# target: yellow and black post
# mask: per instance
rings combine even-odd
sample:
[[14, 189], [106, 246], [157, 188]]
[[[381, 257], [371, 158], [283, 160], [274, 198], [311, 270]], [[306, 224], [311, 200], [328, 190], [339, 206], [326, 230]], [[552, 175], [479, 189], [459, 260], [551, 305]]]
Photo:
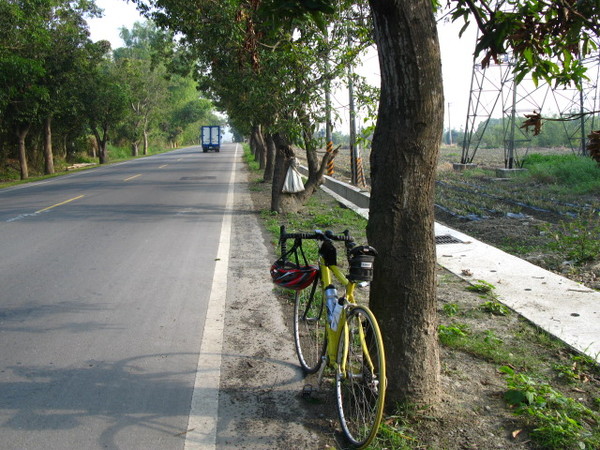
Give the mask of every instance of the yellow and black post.
[[362, 157], [358, 156], [357, 159], [356, 163], [357, 169], [357, 185], [362, 187], [366, 187], [366, 182], [364, 174], [363, 166], [362, 161]]
[[[333, 158], [332, 156], [327, 165], [327, 175], [329, 176], [333, 176], [334, 174], [334, 165]], [[330, 154], [333, 152], [333, 144], [332, 140], [327, 142], [326, 152]]]

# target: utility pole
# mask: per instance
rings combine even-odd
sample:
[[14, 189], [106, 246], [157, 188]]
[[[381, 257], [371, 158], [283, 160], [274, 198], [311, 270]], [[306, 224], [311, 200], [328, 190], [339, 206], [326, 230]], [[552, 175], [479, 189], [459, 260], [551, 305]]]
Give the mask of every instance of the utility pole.
[[[325, 102], [326, 122], [325, 126], [326, 138], [326, 149], [327, 153], [333, 152], [332, 132], [331, 111], [331, 81], [327, 79], [325, 87]], [[334, 175], [334, 163], [332, 158], [328, 163], [326, 173], [329, 177]]]
[[450, 107], [451, 103], [449, 101], [448, 104], [448, 137], [449, 135], [448, 141], [450, 146], [454, 145], [453, 144], [452, 132], [451, 123], [451, 118]]
[[517, 84], [513, 79], [513, 89], [512, 106], [510, 126], [510, 132], [508, 146], [508, 152], [507, 161], [505, 161], [505, 168], [512, 169], [514, 162], [515, 137], [516, 119], [516, 112], [517, 90]]
[[356, 117], [354, 99], [354, 90], [352, 74], [352, 66], [349, 66], [348, 73], [349, 110], [349, 125], [350, 141], [351, 173], [351, 178], [352, 184], [356, 185], [358, 180], [357, 173], [357, 163], [356, 165], [357, 157], [356, 128]]
[[584, 107], [584, 103], [583, 90], [579, 91], [580, 115], [580, 126], [581, 140], [580, 151], [581, 156], [588, 156], [588, 153], [586, 147], [585, 117], [584, 114], [585, 110]]

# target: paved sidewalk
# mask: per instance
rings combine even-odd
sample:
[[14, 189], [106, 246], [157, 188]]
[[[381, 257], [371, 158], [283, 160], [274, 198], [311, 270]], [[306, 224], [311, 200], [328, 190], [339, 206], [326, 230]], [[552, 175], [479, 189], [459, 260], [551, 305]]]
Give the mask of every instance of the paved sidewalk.
[[[437, 263], [467, 281], [472, 283], [482, 280], [494, 285], [496, 294], [501, 302], [544, 330], [555, 336], [576, 350], [585, 354], [600, 363], [600, 293], [564, 277], [555, 274], [448, 227], [435, 223], [436, 240], [443, 236], [460, 242], [437, 244]], [[324, 191], [368, 219], [368, 193], [360, 192], [356, 188], [326, 177], [329, 183], [321, 187]], [[334, 185], [342, 185], [342, 189]]]

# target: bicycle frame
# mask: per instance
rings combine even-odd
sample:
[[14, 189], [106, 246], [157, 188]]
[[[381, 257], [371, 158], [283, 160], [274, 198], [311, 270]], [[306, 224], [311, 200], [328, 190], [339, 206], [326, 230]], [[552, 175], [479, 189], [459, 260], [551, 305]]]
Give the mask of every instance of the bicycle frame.
[[[348, 303], [353, 304], [354, 302], [354, 291], [356, 284], [348, 280], [346, 276], [342, 272], [338, 266], [334, 265], [329, 266], [325, 264], [324, 258], [321, 255], [319, 259], [320, 271], [320, 278], [323, 288], [328, 285], [332, 284], [332, 275], [342, 284], [346, 291], [345, 297]], [[327, 365], [331, 366], [335, 362], [340, 338], [343, 327], [339, 326], [337, 331], [332, 330], [328, 319], [326, 322], [327, 343], [326, 352], [327, 360], [326, 358]], [[340, 318], [339, 323], [342, 324], [345, 317], [345, 309], [344, 309]]]
[[[349, 280], [340, 269], [337, 265], [327, 265], [322, 256], [319, 257], [320, 273], [320, 281], [323, 287], [330, 285], [334, 276], [342, 285], [345, 289], [345, 294], [346, 304], [339, 321], [340, 324], [345, 324], [347, 306], [356, 304], [354, 297], [354, 293], [357, 283]], [[319, 377], [320, 380], [325, 366], [334, 367], [336, 361], [340, 338], [342, 338], [342, 333], [345, 340], [349, 340], [348, 331], [345, 326], [340, 326], [336, 331], [332, 330], [328, 319], [326, 323], [327, 343], [325, 355], [326, 363], [321, 366]], [[365, 335], [362, 328], [359, 328], [359, 337], [363, 351], [371, 370], [375, 368], [367, 347]], [[342, 365], [339, 369], [342, 374], [346, 374], [346, 369], [347, 353], [342, 357]]]
[[[280, 228], [281, 259], [276, 262], [286, 266], [286, 257], [294, 257], [296, 263], [291, 263], [289, 272], [282, 270], [281, 284], [291, 275], [310, 275], [311, 287], [299, 283], [294, 301], [294, 340], [300, 363], [306, 374], [318, 374], [318, 386], [322, 385], [325, 367], [330, 367], [335, 373], [335, 384], [338, 413], [343, 432], [353, 447], [364, 448], [374, 439], [382, 419], [385, 399], [386, 381], [385, 358], [383, 340], [376, 318], [366, 305], [358, 304], [356, 288], [359, 281], [369, 281], [373, 279], [373, 262], [377, 254], [375, 249], [367, 245], [357, 246], [347, 230], [338, 236], [329, 231], [316, 230], [312, 233], [285, 233], [285, 225]], [[302, 240], [320, 241], [318, 267], [309, 266], [302, 250]], [[349, 268], [347, 276], [337, 265], [337, 251], [333, 241], [344, 241]], [[286, 245], [287, 239], [294, 239], [294, 246], [287, 252]], [[280, 274], [272, 268], [271, 275], [275, 277]], [[332, 329], [332, 323], [336, 323], [336, 330]], [[302, 278], [290, 278], [299, 282]], [[333, 289], [336, 284], [340, 292]]]

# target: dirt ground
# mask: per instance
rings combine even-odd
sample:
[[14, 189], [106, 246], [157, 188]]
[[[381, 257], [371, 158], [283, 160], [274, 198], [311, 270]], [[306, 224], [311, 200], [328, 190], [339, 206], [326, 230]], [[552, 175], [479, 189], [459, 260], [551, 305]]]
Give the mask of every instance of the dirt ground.
[[[326, 386], [306, 399], [302, 395], [303, 385], [317, 383], [312, 377], [305, 379], [297, 363], [292, 336], [292, 301], [274, 293], [268, 277], [268, 267], [275, 258], [275, 250], [270, 237], [261, 229], [259, 212], [269, 208], [270, 189], [258, 180], [260, 176], [249, 174], [245, 174], [236, 180], [236, 215], [233, 222], [235, 241], [232, 245], [230, 280], [235, 292], [228, 296], [222, 379], [220, 406], [221, 424], [217, 448], [344, 448], [339, 434], [332, 390]], [[497, 364], [458, 350], [441, 346], [442, 402], [433, 409], [414, 412], [411, 420], [401, 426], [409, 449], [536, 449], [529, 438], [527, 424], [510, 410], [503, 399], [507, 384]], [[460, 321], [474, 333], [485, 332], [509, 345], [528, 336], [532, 343], [528, 352], [549, 363], [546, 369], [550, 375], [552, 361], [569, 361], [569, 350], [535, 344], [537, 331], [515, 314], [500, 316], [481, 313], [480, 307], [482, 300], [478, 293], [467, 291], [465, 282], [438, 267], [438, 291], [440, 323], [451, 325], [459, 319], [445, 315], [445, 305], [451, 305], [461, 311]], [[490, 222], [472, 224], [459, 220], [448, 225], [486, 241], [486, 237], [507, 236], [511, 239], [523, 239], [533, 228], [530, 222], [535, 218], [521, 218], [520, 226], [515, 227], [514, 219], [501, 218]], [[589, 373], [587, 386], [562, 386], [564, 394], [590, 404], [598, 394], [600, 378]], [[319, 197], [324, 203], [333, 201], [320, 192]], [[398, 418], [390, 417], [388, 423], [397, 427]], [[377, 448], [391, 448], [382, 443]]]

